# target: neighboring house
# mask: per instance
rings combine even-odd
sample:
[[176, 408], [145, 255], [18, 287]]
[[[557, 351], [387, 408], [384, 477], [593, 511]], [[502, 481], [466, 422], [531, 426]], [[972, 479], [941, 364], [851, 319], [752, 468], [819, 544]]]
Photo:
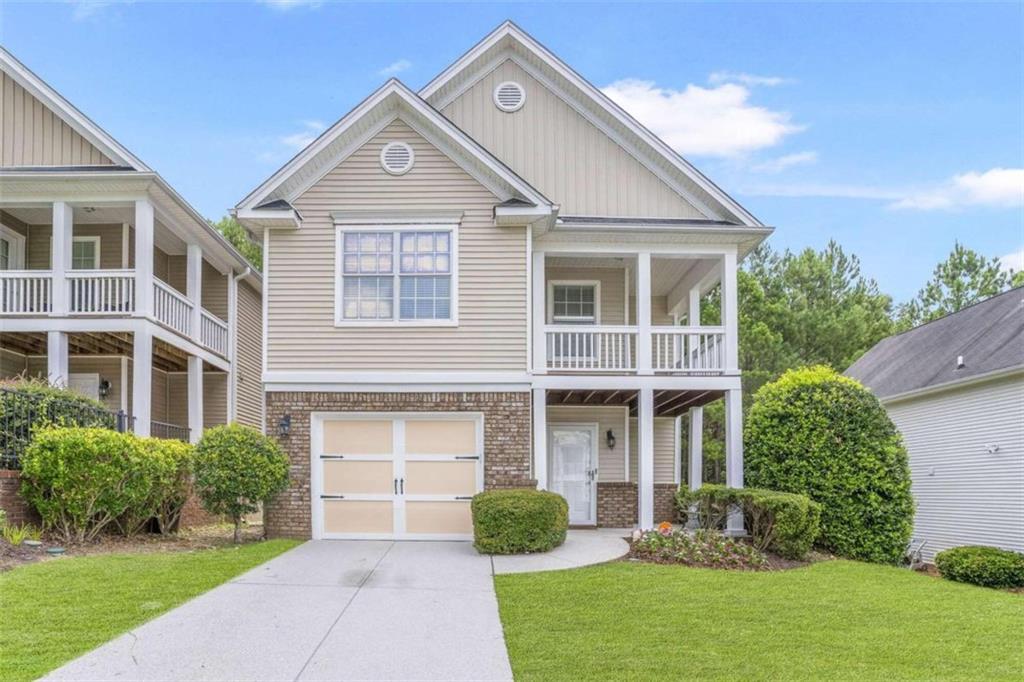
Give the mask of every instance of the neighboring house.
[[881, 401], [903, 437], [909, 454], [913, 493], [916, 504], [914, 538], [928, 542], [923, 553], [929, 562], [939, 550], [961, 545], [991, 545], [1024, 552], [1024, 288], [1017, 288], [878, 343], [845, 372], [866, 385]]
[[[469, 497], [481, 489], [528, 486], [557, 491], [568, 499], [572, 525], [645, 526], [673, 517], [672, 496], [682, 477], [677, 423], [684, 414], [699, 423], [701, 405], [724, 396], [726, 402], [728, 481], [742, 485], [741, 388], [737, 354], [736, 268], [740, 260], [772, 231], [550, 52], [512, 23], [504, 23], [417, 93], [393, 79], [385, 83], [239, 203], [234, 213], [245, 226], [264, 235], [266, 432], [279, 437], [292, 459], [292, 487], [266, 507], [269, 533], [319, 537], [467, 538], [471, 530]], [[721, 284], [723, 321], [704, 325], [699, 318], [700, 297]], [[700, 471], [700, 441], [693, 446], [689, 465]]]
[[236, 421], [261, 428], [263, 422], [261, 280], [240, 254], [160, 177], [6, 51], [0, 50], [0, 378], [31, 374], [91, 396], [130, 415], [138, 434], [196, 440], [204, 427]]

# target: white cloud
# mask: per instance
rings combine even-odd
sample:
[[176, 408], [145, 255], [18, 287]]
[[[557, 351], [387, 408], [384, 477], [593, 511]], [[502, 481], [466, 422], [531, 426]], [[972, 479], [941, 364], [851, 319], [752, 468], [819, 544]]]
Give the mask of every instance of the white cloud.
[[301, 7], [306, 7], [312, 9], [318, 8], [323, 4], [322, 0], [257, 0], [262, 4], [279, 11], [287, 11]]
[[93, 18], [110, 6], [133, 4], [134, 0], [65, 0], [73, 6], [72, 17], [74, 21], [82, 21]]
[[938, 186], [911, 193], [895, 202], [889, 207], [897, 209], [926, 210], [945, 210], [971, 206], [1013, 207], [1024, 206], [1024, 168], [994, 168], [983, 172], [970, 172], [954, 176], [948, 181]]
[[818, 154], [814, 151], [806, 151], [785, 155], [759, 163], [752, 166], [753, 171], [767, 173], [778, 173], [794, 166], [800, 165], [813, 164], [817, 162], [818, 158]]
[[322, 122], [314, 120], [301, 121], [302, 126], [302, 130], [279, 138], [281, 143], [296, 150], [302, 150], [312, 142], [325, 130], [326, 126]]
[[771, 87], [784, 84], [793, 83], [792, 79], [775, 76], [763, 76], [739, 72], [719, 71], [711, 73], [708, 79], [710, 83], [716, 85], [726, 83], [739, 83], [748, 86], [764, 86]]
[[378, 75], [385, 76], [392, 76], [408, 69], [413, 65], [409, 60], [401, 59], [377, 71]]
[[1014, 273], [1024, 271], [1024, 246], [1016, 251], [1005, 255], [999, 259], [1002, 270], [1008, 273]]
[[791, 122], [789, 114], [749, 104], [750, 90], [743, 85], [728, 83], [710, 88], [689, 84], [681, 91], [658, 87], [654, 82], [628, 79], [615, 82], [603, 88], [603, 92], [680, 153], [709, 156], [730, 157], [777, 145], [787, 136], [805, 128]]

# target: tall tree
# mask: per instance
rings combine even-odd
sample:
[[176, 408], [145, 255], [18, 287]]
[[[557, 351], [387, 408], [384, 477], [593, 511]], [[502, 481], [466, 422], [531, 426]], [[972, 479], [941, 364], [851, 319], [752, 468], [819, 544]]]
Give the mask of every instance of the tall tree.
[[987, 258], [957, 242], [947, 259], [937, 265], [931, 278], [913, 300], [900, 306], [897, 317], [897, 328], [904, 330], [957, 311], [1006, 290], [1010, 285], [1011, 277], [1003, 271], [997, 258]]
[[217, 222], [209, 221], [212, 226], [226, 238], [251, 264], [255, 270], [260, 271], [262, 267], [262, 246], [252, 239], [248, 231], [231, 216], [225, 216]]

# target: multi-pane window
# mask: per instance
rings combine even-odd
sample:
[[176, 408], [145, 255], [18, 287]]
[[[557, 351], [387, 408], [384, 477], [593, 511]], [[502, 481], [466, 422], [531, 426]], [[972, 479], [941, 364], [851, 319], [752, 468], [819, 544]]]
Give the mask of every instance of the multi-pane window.
[[452, 316], [451, 306], [452, 234], [448, 231], [399, 231], [393, 232], [347, 232], [342, 237], [342, 319], [347, 320], [395, 320], [405, 321], [424, 320], [450, 320]]
[[75, 238], [72, 243], [72, 261], [71, 266], [73, 270], [96, 269], [98, 266], [98, 248], [99, 244], [98, 240], [90, 238], [82, 239]]
[[573, 284], [553, 285], [552, 316], [554, 323], [588, 324], [596, 322], [596, 303], [595, 286], [587, 284], [581, 285]]

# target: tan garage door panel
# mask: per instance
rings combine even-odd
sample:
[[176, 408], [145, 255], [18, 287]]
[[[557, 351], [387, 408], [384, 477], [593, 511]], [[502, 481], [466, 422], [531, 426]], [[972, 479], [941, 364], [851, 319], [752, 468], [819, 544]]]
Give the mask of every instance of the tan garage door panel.
[[323, 426], [323, 446], [325, 454], [348, 454], [385, 455], [393, 453], [392, 420], [371, 420], [346, 420], [326, 421]]
[[469, 501], [407, 501], [406, 506], [406, 531], [411, 534], [472, 534], [473, 528]]
[[324, 460], [324, 492], [330, 494], [391, 494], [393, 490], [394, 466], [391, 461], [360, 461]]
[[394, 531], [394, 510], [392, 501], [340, 500], [325, 500], [324, 507], [324, 531], [328, 533], [368, 533], [389, 534]]
[[472, 495], [476, 492], [477, 482], [477, 464], [475, 460], [462, 460], [458, 461], [406, 461], [405, 492], [412, 495]]
[[406, 454], [433, 455], [441, 454], [456, 455], [475, 455], [477, 450], [476, 427], [476, 420], [437, 420], [413, 419], [406, 422], [405, 427], [406, 440], [405, 447]]

